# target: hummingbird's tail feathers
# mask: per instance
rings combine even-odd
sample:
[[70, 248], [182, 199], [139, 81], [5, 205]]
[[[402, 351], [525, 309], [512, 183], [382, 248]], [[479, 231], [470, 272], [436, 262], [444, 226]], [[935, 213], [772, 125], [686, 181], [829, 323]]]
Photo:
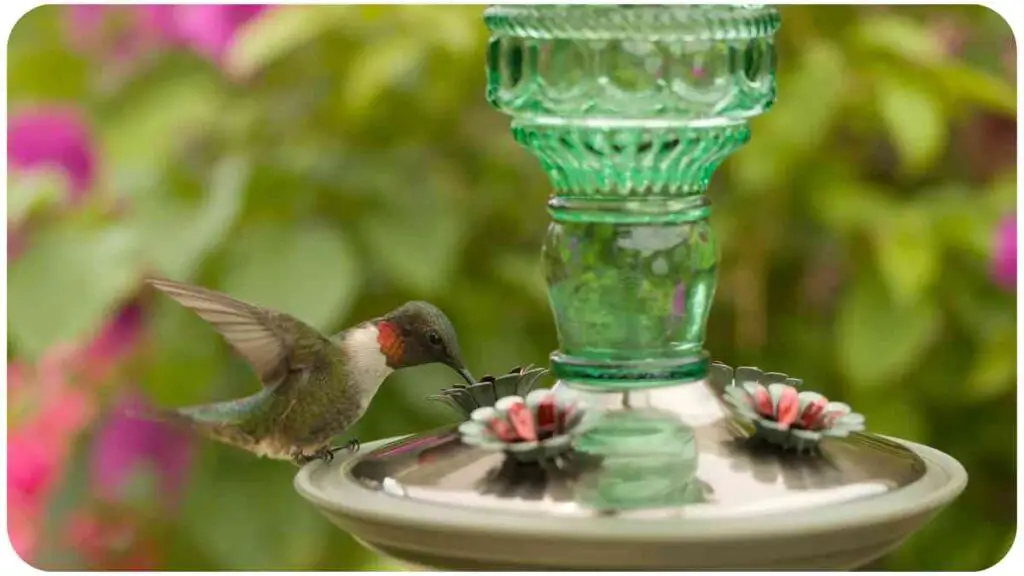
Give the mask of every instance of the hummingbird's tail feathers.
[[137, 420], [145, 420], [153, 422], [159, 422], [171, 425], [183, 430], [196, 431], [196, 423], [186, 415], [174, 409], [168, 409], [152, 407], [147, 407], [141, 408], [136, 407], [123, 409], [124, 415]]
[[291, 458], [288, 446], [280, 444], [271, 440], [254, 438], [249, 432], [246, 424], [253, 415], [262, 409], [262, 402], [273, 392], [265, 387], [259, 393], [240, 399], [175, 409], [173, 418], [180, 422], [187, 423], [191, 430], [208, 439], [240, 449], [262, 457], [284, 460]]
[[255, 394], [237, 399], [178, 408], [174, 411], [181, 417], [185, 418], [197, 424], [224, 425], [235, 425], [243, 423], [247, 418], [260, 411], [272, 394], [270, 389], [264, 388]]
[[239, 424], [243, 418], [239, 415], [231, 413], [233, 401], [224, 402], [171, 409], [154, 409], [147, 412], [140, 412], [139, 417], [155, 421], [163, 422], [178, 428], [200, 436], [251, 451], [249, 447], [252, 443], [250, 438], [240, 430]]

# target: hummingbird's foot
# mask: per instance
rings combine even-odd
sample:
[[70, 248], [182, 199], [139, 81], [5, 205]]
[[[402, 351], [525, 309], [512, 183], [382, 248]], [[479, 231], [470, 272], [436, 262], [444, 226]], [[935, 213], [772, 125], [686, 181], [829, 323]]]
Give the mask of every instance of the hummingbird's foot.
[[318, 449], [311, 454], [306, 454], [301, 451], [297, 451], [292, 454], [292, 458], [295, 463], [301, 466], [317, 460], [320, 460], [326, 463], [333, 461], [335, 451], [329, 447], [323, 447]]
[[320, 448], [312, 455], [313, 459], [319, 459], [326, 463], [332, 462], [334, 458], [334, 450], [327, 446]]
[[347, 450], [352, 453], [358, 452], [360, 448], [360, 443], [358, 439], [350, 439], [344, 446], [340, 446], [330, 449], [333, 458], [333, 454], [343, 450]]

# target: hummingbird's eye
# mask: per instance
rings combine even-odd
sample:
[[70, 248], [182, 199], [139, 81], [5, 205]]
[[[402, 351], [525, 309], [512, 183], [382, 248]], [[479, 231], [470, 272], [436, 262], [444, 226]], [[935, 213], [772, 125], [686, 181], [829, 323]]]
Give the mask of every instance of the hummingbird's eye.
[[442, 339], [438, 333], [433, 331], [428, 333], [427, 337], [429, 342], [433, 346], [440, 346], [442, 343]]

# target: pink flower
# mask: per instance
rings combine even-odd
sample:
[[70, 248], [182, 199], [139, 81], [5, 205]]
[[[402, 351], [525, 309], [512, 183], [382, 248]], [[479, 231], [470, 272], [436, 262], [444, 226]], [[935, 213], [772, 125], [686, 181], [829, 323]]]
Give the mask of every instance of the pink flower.
[[178, 5], [170, 7], [147, 7], [156, 20], [172, 41], [177, 41], [218, 63], [222, 63], [238, 32], [242, 27], [269, 7], [265, 5]]
[[17, 411], [9, 423], [8, 438], [8, 529], [16, 552], [27, 561], [32, 558], [41, 529], [46, 504], [56, 485], [75, 440], [92, 418], [95, 407], [91, 394], [71, 380], [74, 360], [70, 350], [56, 349], [46, 356], [37, 367], [30, 368], [18, 363], [8, 369], [9, 384], [8, 395], [9, 405]]
[[144, 520], [123, 510], [110, 509], [101, 505], [83, 508], [74, 512], [67, 523], [65, 535], [71, 547], [81, 555], [91, 570], [114, 570], [147, 571], [156, 570], [159, 563], [158, 542], [151, 533], [146, 533]]
[[83, 350], [83, 354], [87, 357], [86, 367], [89, 377], [95, 381], [101, 382], [110, 374], [111, 370], [120, 364], [124, 358], [132, 354], [143, 332], [143, 313], [141, 305], [136, 302], [132, 302], [122, 308], [118, 313]]
[[177, 502], [187, 480], [192, 454], [192, 444], [190, 436], [184, 431], [166, 423], [149, 420], [134, 415], [145, 411], [148, 405], [140, 395], [130, 392], [123, 395], [98, 433], [92, 453], [92, 480], [98, 495], [106, 500], [115, 501], [119, 498], [135, 473], [145, 466], [151, 466], [159, 481], [159, 496], [163, 497], [163, 503], [172, 508]]
[[70, 44], [80, 51], [93, 53], [109, 63], [114, 62], [122, 66], [130, 66], [137, 60], [157, 50], [170, 46], [184, 47], [204, 56], [218, 64], [222, 63], [235, 38], [238, 30], [270, 6], [262, 5], [164, 5], [127, 5], [123, 6], [89, 5], [69, 6], [66, 20]]
[[88, 346], [62, 346], [51, 349], [34, 367], [15, 361], [8, 364], [8, 530], [17, 553], [27, 561], [32, 558], [42, 526], [46, 505], [56, 486], [74, 444], [84, 429], [93, 421], [97, 409], [96, 387], [115, 364], [121, 361], [130, 350], [140, 328], [141, 316], [138, 307], [133, 305], [127, 308]]
[[25, 434], [11, 435], [8, 441], [8, 463], [7, 476], [9, 505], [13, 508], [35, 508], [48, 492], [56, 478], [56, 470], [58, 466], [52, 455], [53, 446], [48, 446], [43, 439]]
[[993, 262], [993, 275], [996, 282], [1007, 289], [1015, 290], [1017, 274], [1017, 235], [1016, 216], [1012, 215], [1005, 218], [999, 227], [997, 232]]
[[[69, 199], [75, 203], [87, 194], [94, 182], [96, 171], [95, 144], [90, 128], [75, 109], [62, 106], [45, 106], [26, 110], [14, 115], [8, 122], [8, 166], [11, 171], [56, 170], [64, 174], [69, 184]], [[26, 247], [26, 234], [21, 222], [9, 222], [7, 237], [8, 243], [7, 252], [9, 261], [21, 254]]]
[[62, 106], [45, 106], [23, 111], [13, 116], [8, 122], [8, 165], [12, 170], [54, 169], [62, 171], [68, 178], [71, 200], [75, 201], [83, 197], [93, 185], [96, 173], [95, 143], [90, 128], [76, 109]]
[[72, 5], [66, 7], [65, 25], [69, 44], [78, 51], [88, 53], [107, 61], [114, 61], [121, 67], [130, 67], [138, 58], [160, 47], [164, 40], [164, 34], [158, 22], [142, 7], [127, 5], [118, 6], [96, 5]]

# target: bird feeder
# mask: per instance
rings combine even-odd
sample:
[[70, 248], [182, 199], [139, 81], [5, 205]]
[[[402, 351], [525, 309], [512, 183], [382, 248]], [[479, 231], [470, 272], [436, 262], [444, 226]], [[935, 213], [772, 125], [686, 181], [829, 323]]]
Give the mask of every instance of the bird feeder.
[[447, 390], [447, 403], [458, 408], [466, 423], [421, 434], [364, 445], [359, 453], [305, 466], [295, 480], [299, 493], [367, 546], [412, 565], [439, 569], [742, 570], [850, 569], [862, 566], [898, 545], [962, 492], [968, 476], [958, 461], [932, 448], [870, 433], [870, 417], [814, 391], [814, 385], [781, 373], [712, 363], [703, 341], [716, 286], [719, 260], [707, 188], [715, 169], [750, 138], [749, 119], [769, 110], [776, 98], [774, 38], [781, 20], [775, 7], [711, 5], [517, 5], [488, 7], [487, 101], [510, 118], [514, 139], [538, 158], [554, 189], [547, 206], [552, 221], [543, 244], [543, 266], [559, 341], [549, 369], [558, 380], [553, 392], [532, 392], [515, 379], [491, 380], [466, 392]]

